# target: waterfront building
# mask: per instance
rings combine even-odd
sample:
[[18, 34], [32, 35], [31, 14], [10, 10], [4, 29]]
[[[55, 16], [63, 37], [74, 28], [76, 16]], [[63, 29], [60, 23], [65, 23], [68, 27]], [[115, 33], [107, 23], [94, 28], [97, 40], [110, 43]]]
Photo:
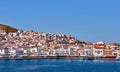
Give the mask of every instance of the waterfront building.
[[119, 54], [118, 50], [112, 50], [112, 55], [114, 56], [118, 56]]
[[118, 57], [120, 57], [120, 49], [118, 49]]
[[93, 53], [94, 56], [97, 57], [103, 57], [104, 55], [104, 50], [106, 47], [105, 43], [101, 42], [97, 42], [97, 44], [94, 44]]
[[38, 53], [37, 48], [33, 47], [31, 48], [30, 49], [30, 56], [38, 56]]
[[113, 56], [112, 51], [111, 49], [104, 49], [104, 57], [112, 57]]
[[64, 56], [64, 48], [57, 48], [56, 51], [56, 56]]
[[3, 57], [5, 53], [5, 51], [1, 46], [0, 48], [0, 57]]
[[87, 53], [85, 49], [81, 49], [79, 52], [81, 57], [86, 57], [87, 55]]
[[110, 43], [112, 44], [109, 44], [111, 50], [117, 50], [118, 48], [118, 44], [114, 43]]
[[22, 48], [18, 48], [16, 51], [16, 57], [20, 57], [24, 56], [24, 52]]
[[84, 48], [86, 51], [87, 56], [92, 57], [93, 57], [93, 52], [94, 44], [90, 42], [88, 42], [88, 43], [84, 45]]

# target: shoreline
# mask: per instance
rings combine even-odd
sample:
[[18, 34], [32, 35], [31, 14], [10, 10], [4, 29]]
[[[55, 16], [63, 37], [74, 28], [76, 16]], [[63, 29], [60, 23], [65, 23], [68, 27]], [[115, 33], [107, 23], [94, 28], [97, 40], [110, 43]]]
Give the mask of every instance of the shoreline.
[[0, 58], [0, 60], [44, 60], [49, 59], [50, 60], [54, 59], [59, 60], [86, 60], [90, 61], [97, 60], [110, 61], [118, 61], [114, 58], [108, 58], [94, 57], [86, 57], [72, 56], [73, 57], [69, 56], [41, 56], [37, 57], [39, 56], [36, 56], [32, 57], [34, 56], [31, 56], [27, 57], [18, 57], [20, 58], [16, 57], [12, 57], [8, 58], [4, 57]]

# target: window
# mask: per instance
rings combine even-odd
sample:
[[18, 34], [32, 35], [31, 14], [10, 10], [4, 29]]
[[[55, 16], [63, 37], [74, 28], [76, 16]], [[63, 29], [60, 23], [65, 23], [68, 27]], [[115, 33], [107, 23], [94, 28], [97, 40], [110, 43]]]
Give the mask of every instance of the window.
[[97, 51], [97, 54], [100, 54], [100, 51]]

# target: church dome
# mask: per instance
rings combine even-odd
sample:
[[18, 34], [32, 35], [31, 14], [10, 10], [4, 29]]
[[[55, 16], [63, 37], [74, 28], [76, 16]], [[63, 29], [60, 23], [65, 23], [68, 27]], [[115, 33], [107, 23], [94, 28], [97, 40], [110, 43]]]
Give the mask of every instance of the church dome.
[[98, 44], [106, 44], [104, 42], [100, 41], [98, 42], [96, 43]]

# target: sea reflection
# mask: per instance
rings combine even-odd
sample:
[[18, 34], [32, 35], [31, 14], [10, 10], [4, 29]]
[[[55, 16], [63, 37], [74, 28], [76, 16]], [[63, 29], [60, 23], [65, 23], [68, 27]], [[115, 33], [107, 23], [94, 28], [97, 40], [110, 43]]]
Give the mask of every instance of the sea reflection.
[[15, 72], [13, 71], [17, 72], [15, 71], [20, 72], [120, 72], [120, 62], [105, 60], [0, 60], [0, 71], [3, 72]]

